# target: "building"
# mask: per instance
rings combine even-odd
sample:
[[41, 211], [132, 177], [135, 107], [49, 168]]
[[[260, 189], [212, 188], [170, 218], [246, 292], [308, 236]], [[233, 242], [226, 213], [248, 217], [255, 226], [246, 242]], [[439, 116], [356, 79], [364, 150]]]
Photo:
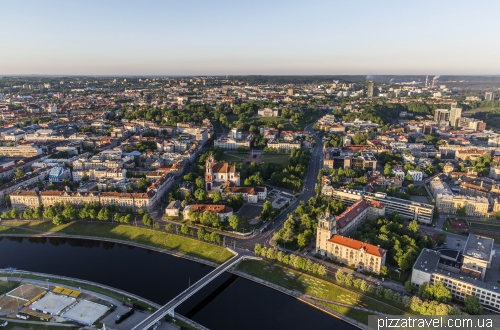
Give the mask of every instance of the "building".
[[407, 174], [411, 176], [414, 182], [417, 182], [422, 181], [423, 177], [423, 175], [422, 171], [413, 170], [409, 170], [408, 169]]
[[462, 110], [462, 108], [458, 107], [452, 106], [450, 112], [450, 125], [453, 126], [457, 126], [458, 119], [461, 118]]
[[485, 100], [489, 101], [493, 101], [494, 99], [494, 93], [492, 92], [485, 92]]
[[[385, 205], [385, 214], [389, 215], [395, 212], [402, 216], [404, 218], [410, 220], [415, 220], [423, 224], [432, 224], [434, 210], [434, 206], [430, 204], [415, 202], [388, 196], [384, 193], [372, 193], [346, 189], [333, 189], [323, 190], [322, 188], [322, 193], [332, 197], [333, 199], [342, 201], [345, 205], [352, 205], [362, 199], [379, 202]], [[323, 191], [328, 191], [328, 193], [324, 193]]]
[[500, 166], [491, 166], [489, 176], [495, 179], [499, 179], [500, 177]]
[[274, 141], [269, 141], [267, 142], [267, 146], [268, 148], [285, 150], [300, 149], [301, 147], [301, 142], [299, 141], [294, 141], [296, 142], [290, 141], [291, 142], [284, 141], [280, 141], [272, 140]]
[[194, 192], [194, 182], [190, 181], [184, 181], [186, 182], [182, 182], [179, 187], [179, 191], [182, 197], [184, 198], [188, 193], [192, 195]]
[[165, 214], [166, 216], [175, 217], [179, 216], [179, 214], [181, 206], [181, 202], [177, 200], [175, 201], [173, 201], [168, 204], [165, 210]]
[[240, 173], [236, 171], [235, 166], [231, 166], [227, 163], [215, 163], [213, 155], [210, 155], [206, 162], [206, 170], [205, 177], [206, 187], [206, 191], [212, 191], [221, 190], [222, 186], [227, 183], [227, 185], [233, 184], [235, 186], [240, 186]]
[[337, 233], [343, 236], [348, 236], [358, 228], [362, 224], [368, 219], [373, 220], [379, 217], [385, 215], [385, 205], [382, 204], [376, 201], [359, 200], [359, 201], [348, 207], [343, 213], [336, 217]]
[[31, 145], [21, 145], [13, 147], [1, 146], [0, 149], [0, 155], [6, 156], [9, 157], [31, 157], [35, 156], [40, 155], [42, 154], [42, 150], [35, 146]]
[[261, 117], [279, 117], [280, 115], [280, 110], [276, 108], [261, 108], [263, 109], [258, 109], [258, 116]]
[[223, 198], [225, 199], [230, 198], [236, 195], [241, 194], [245, 202], [252, 203], [257, 203], [259, 200], [264, 201], [267, 196], [267, 188], [264, 186], [260, 187], [226, 187], [223, 192]]
[[355, 157], [345, 156], [334, 156], [329, 152], [325, 152], [324, 157], [324, 167], [328, 169], [339, 168], [347, 169], [345, 168], [360, 169], [375, 170], [377, 166], [377, 161], [373, 153], [369, 152], [361, 152], [360, 156]]
[[316, 253], [339, 261], [345, 264], [356, 267], [359, 271], [366, 271], [379, 274], [381, 267], [385, 265], [387, 251], [376, 246], [355, 240], [336, 234], [337, 228], [337, 221], [328, 211], [318, 219], [316, 249]]
[[367, 87], [367, 97], [370, 98], [374, 97], [374, 83], [373, 81], [369, 81]]
[[425, 283], [433, 285], [437, 282], [441, 282], [450, 292], [453, 298], [459, 300], [463, 300], [468, 296], [476, 296], [481, 304], [485, 307], [496, 311], [500, 311], [500, 287], [495, 285], [483, 282], [484, 278], [484, 273], [487, 269], [494, 251], [491, 250], [493, 244], [486, 238], [470, 234], [463, 251], [457, 251], [449, 249], [437, 251], [438, 250], [423, 249], [413, 266], [411, 277], [411, 283], [418, 287]]
[[53, 167], [50, 172], [49, 175], [49, 182], [53, 183], [54, 182], [61, 182], [66, 178], [70, 178], [70, 171], [68, 168], [62, 167]]
[[436, 109], [434, 115], [434, 120], [439, 123], [449, 122], [450, 120], [450, 110], [444, 109]]
[[211, 204], [192, 204], [185, 207], [183, 211], [183, 217], [186, 221], [190, 219], [189, 214], [191, 212], [196, 212], [201, 213], [209, 211], [216, 213], [222, 221], [228, 220], [233, 214], [233, 209], [230, 207], [225, 205]]

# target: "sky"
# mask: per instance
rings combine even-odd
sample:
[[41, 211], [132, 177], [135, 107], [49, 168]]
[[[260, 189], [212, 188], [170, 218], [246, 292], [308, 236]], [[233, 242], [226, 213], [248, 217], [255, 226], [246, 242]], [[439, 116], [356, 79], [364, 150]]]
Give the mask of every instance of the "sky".
[[500, 75], [500, 20], [496, 17], [500, 9], [500, 1], [424, 0], [415, 1], [307, 0], [256, 0], [248, 1], [202, 0], [148, 1], [109, 0], [61, 1], [0, 0], [0, 7], [2, 27], [0, 31], [0, 75], [33, 74], [72, 75], [328, 75], [355, 74], [367, 75], [398, 74], [445, 74]]

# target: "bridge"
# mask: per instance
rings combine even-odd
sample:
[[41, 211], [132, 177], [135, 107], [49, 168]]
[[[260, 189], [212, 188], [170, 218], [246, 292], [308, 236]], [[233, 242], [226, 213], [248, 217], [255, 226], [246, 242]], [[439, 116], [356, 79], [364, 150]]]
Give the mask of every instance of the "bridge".
[[132, 330], [147, 330], [154, 326], [154, 324], [162, 319], [166, 314], [174, 316], [174, 309], [185, 301], [217, 277], [244, 259], [255, 259], [260, 260], [260, 257], [255, 257], [248, 252], [244, 252], [240, 254], [230, 249], [229, 250], [236, 255], [206, 275], [170, 301], [148, 317], [135, 326]]

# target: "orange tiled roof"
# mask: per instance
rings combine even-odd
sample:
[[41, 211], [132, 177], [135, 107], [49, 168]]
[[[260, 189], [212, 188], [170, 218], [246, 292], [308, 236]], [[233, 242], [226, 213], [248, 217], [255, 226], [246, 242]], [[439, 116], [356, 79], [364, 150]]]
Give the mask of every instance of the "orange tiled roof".
[[366, 253], [380, 257], [382, 257], [386, 254], [387, 250], [381, 248], [371, 244], [366, 243], [349, 238], [339, 235], [334, 235], [329, 241], [343, 246], [358, 250], [363, 249], [367, 252]]

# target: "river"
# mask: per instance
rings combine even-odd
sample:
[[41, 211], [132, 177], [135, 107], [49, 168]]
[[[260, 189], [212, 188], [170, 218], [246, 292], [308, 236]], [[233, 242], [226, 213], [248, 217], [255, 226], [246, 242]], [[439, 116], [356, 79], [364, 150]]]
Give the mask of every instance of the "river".
[[[58, 238], [0, 238], [0, 268], [13, 267], [24, 270], [72, 277], [91, 281], [107, 285], [133, 293], [160, 304], [167, 302], [213, 269], [208, 266], [166, 254], [126, 245], [89, 240]], [[256, 283], [229, 273], [224, 273], [176, 309], [176, 311], [211, 329], [238, 329], [242, 330], [251, 329], [357, 329], [351, 325], [320, 311], [289, 296]]]

